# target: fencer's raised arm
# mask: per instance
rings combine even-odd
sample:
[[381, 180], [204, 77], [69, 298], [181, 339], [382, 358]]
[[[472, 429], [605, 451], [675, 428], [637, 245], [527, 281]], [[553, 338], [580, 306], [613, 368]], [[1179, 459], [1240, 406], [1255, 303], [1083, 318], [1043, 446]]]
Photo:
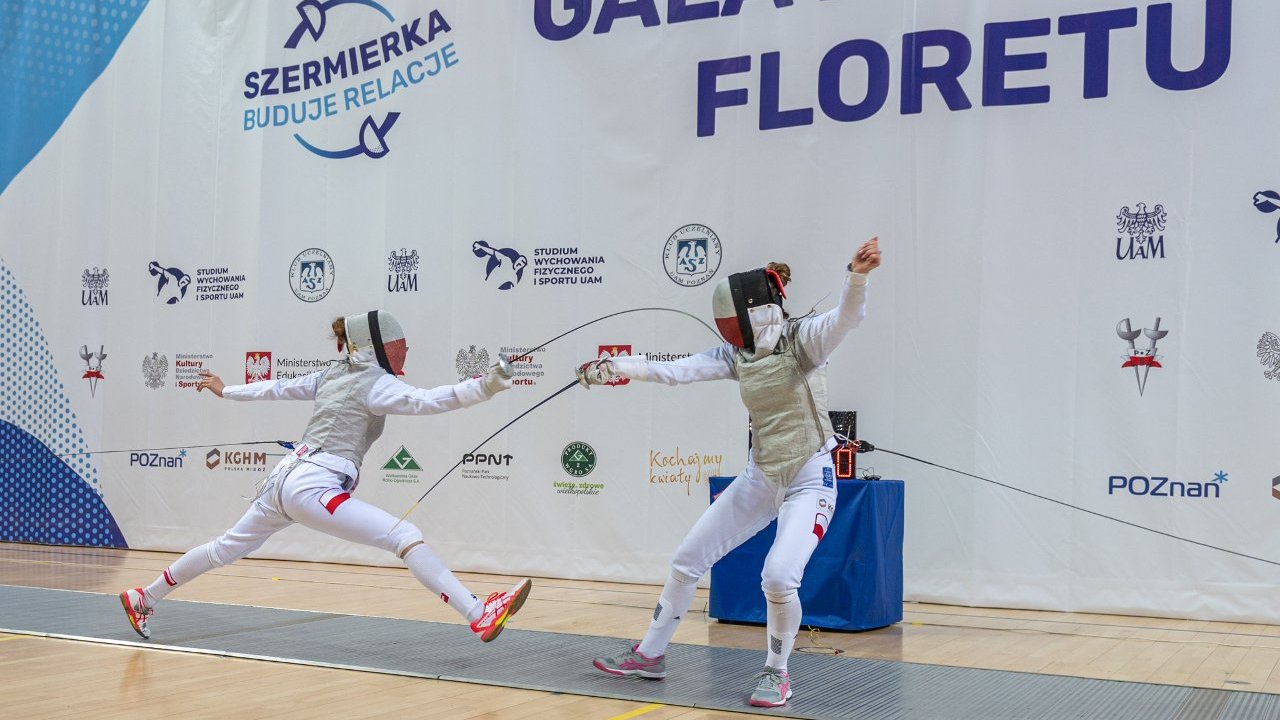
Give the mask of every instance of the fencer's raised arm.
[[239, 401], [262, 400], [315, 400], [319, 380], [325, 371], [321, 370], [303, 376], [285, 379], [266, 380], [242, 385], [228, 385], [222, 388], [220, 393], [222, 397]]
[[372, 387], [366, 400], [366, 406], [376, 414], [413, 415], [424, 415], [437, 414], [471, 406], [492, 398], [496, 393], [511, 387], [511, 380], [491, 371], [487, 377], [469, 379], [460, 383], [428, 389], [414, 387], [389, 374], [379, 379]]
[[797, 340], [812, 363], [817, 366], [825, 362], [852, 329], [856, 328], [865, 317], [868, 276], [864, 273], [849, 272], [842, 286], [840, 301], [835, 307], [814, 317], [800, 320], [797, 330]]
[[664, 362], [650, 361], [643, 355], [616, 357], [611, 360], [614, 374], [638, 381], [657, 382], [672, 385], [714, 380], [735, 379], [734, 349], [728, 342], [714, 348], [676, 361]]

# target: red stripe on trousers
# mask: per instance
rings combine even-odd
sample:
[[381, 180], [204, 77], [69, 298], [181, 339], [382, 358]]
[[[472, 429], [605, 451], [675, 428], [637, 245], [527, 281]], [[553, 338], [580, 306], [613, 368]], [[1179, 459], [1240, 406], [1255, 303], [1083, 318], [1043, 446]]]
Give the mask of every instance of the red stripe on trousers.
[[351, 498], [349, 493], [344, 492], [332, 497], [328, 502], [324, 503], [325, 509], [332, 515], [341, 504]]
[[171, 576], [169, 569], [165, 569], [163, 573], [164, 578], [166, 582], [169, 586], [176, 586], [177, 584], [175, 580]]

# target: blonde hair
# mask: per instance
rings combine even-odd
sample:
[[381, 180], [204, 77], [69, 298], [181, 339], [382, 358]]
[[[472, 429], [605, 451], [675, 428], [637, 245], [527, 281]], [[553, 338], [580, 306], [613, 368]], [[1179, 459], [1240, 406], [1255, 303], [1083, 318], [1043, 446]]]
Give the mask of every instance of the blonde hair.
[[791, 279], [791, 271], [788, 264], [779, 262], [771, 262], [767, 264], [766, 269], [774, 272], [778, 274], [779, 278], [784, 286], [788, 285]]
[[336, 317], [331, 324], [331, 329], [333, 336], [337, 341], [340, 351], [348, 348], [348, 340], [345, 327], [345, 321], [343, 317]]

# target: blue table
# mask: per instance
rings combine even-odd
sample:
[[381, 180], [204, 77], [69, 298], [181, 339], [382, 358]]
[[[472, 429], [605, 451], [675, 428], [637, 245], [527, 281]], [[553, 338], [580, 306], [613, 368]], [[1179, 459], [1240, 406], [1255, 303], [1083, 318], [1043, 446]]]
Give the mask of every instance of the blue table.
[[[902, 559], [904, 500], [904, 486], [901, 480], [841, 480], [837, 482], [837, 512], [806, 568], [799, 594], [803, 607], [802, 625], [834, 630], [866, 630], [890, 625], [902, 620]], [[765, 600], [760, 585], [764, 559], [776, 534], [776, 521], [714, 564], [711, 573], [709, 616], [724, 621], [765, 623]], [[715, 497], [733, 481], [732, 477], [712, 477], [709, 484], [711, 497]]]

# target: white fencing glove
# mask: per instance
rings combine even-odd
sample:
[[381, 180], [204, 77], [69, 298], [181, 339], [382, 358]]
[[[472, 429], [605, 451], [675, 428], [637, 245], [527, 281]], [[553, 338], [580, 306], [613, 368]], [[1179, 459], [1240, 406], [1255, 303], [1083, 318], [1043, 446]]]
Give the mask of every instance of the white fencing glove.
[[487, 394], [491, 396], [497, 393], [512, 388], [512, 376], [511, 367], [507, 358], [500, 356], [499, 362], [489, 369], [487, 374], [482, 381], [482, 386]]
[[607, 357], [585, 363], [577, 369], [577, 377], [580, 384], [589, 389], [589, 385], [599, 385], [608, 383], [615, 378], [612, 361]]

